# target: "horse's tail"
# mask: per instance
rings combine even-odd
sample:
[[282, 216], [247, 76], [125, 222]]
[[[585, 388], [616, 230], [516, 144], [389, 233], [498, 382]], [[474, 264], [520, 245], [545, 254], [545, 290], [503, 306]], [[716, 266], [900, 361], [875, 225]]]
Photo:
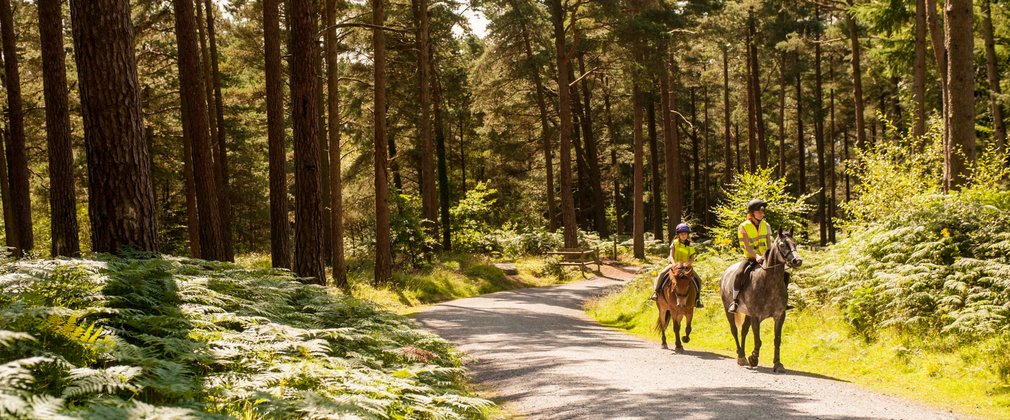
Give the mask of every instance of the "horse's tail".
[[654, 327], [655, 332], [660, 332], [664, 330], [665, 326], [669, 325], [671, 317], [671, 312], [668, 308], [666, 309], [661, 309], [660, 317], [657, 317], [657, 321]]

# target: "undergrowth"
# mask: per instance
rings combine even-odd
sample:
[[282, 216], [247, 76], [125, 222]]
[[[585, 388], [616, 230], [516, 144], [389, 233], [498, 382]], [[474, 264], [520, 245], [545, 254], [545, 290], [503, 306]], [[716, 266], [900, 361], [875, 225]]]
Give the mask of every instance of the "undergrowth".
[[287, 270], [243, 269], [232, 264], [145, 255], [135, 259], [100, 256], [93, 259], [4, 263], [0, 291], [0, 417], [29, 418], [217, 418], [332, 418], [336, 417], [425, 418], [483, 417], [491, 402], [471, 396], [465, 385], [459, 358], [445, 341], [419, 330], [403, 318], [378, 309], [371, 304], [315, 286], [299, 284]]

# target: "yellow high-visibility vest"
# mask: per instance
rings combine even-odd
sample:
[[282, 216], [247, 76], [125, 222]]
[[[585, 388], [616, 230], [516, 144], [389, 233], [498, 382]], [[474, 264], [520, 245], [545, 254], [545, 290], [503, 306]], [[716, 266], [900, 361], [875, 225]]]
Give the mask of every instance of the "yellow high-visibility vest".
[[749, 243], [753, 250], [758, 254], [764, 254], [768, 248], [769, 232], [769, 226], [765, 220], [759, 221], [759, 226], [755, 226], [749, 219], [740, 224], [738, 231], [738, 237], [741, 248], [747, 258], [754, 259], [756, 255], [748, 252], [746, 245]]

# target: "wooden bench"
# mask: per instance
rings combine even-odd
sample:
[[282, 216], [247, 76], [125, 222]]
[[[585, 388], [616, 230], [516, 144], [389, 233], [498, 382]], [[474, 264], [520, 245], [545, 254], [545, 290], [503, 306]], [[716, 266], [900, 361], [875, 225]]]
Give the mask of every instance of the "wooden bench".
[[567, 266], [579, 266], [584, 271], [587, 265], [593, 264], [597, 265], [597, 271], [599, 271], [602, 263], [599, 257], [599, 252], [598, 248], [589, 249], [569, 248], [562, 248], [557, 251], [550, 251], [546, 253], [549, 256], [554, 255], [561, 256], [562, 260], [558, 265]]

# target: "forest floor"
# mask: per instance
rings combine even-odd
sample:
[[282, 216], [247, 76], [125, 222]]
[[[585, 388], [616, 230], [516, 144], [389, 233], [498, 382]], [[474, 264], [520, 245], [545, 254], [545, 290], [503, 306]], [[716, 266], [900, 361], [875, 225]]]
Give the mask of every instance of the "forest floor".
[[504, 412], [531, 418], [788, 418], [807, 417], [830, 418], [949, 418], [955, 415], [877, 393], [831, 377], [794, 370], [782, 375], [770, 372], [771, 346], [766, 346], [763, 365], [756, 369], [741, 368], [726, 355], [690, 349], [682, 354], [660, 349], [658, 344], [597, 323], [584, 312], [585, 303], [627, 283], [637, 275], [621, 268], [605, 267], [599, 277], [558, 286], [507, 291], [430, 306], [415, 316], [417, 323], [454, 343], [466, 355], [465, 362], [478, 389], [487, 389], [488, 396], [504, 407]]

